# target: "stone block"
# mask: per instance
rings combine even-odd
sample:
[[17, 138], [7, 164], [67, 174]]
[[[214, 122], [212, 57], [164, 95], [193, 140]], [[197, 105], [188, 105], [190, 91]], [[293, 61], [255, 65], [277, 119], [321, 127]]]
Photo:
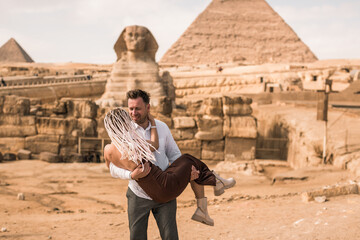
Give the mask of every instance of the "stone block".
[[20, 160], [27, 160], [31, 159], [31, 151], [24, 149], [20, 149], [17, 153], [17, 158]]
[[36, 119], [36, 125], [38, 133], [38, 134], [59, 135], [70, 135], [73, 130], [77, 128], [77, 120], [74, 118], [65, 118], [67, 119], [60, 118], [40, 117]]
[[79, 129], [81, 132], [81, 136], [93, 137], [96, 136], [97, 132], [96, 134], [97, 125], [95, 120], [87, 118], [80, 118], [78, 119], [78, 123], [77, 125]]
[[19, 137], [7, 137], [3, 138], [0, 138], [0, 150], [4, 152], [7, 151], [12, 152], [16, 152], [20, 149], [24, 149], [25, 147], [25, 138]]
[[202, 115], [218, 116], [222, 116], [223, 115], [222, 102], [222, 98], [220, 97], [215, 97], [211, 98], [208, 98], [204, 99], [201, 107], [199, 113]]
[[195, 157], [200, 159], [201, 155], [201, 141], [195, 140], [184, 140], [180, 141], [177, 141], [177, 144], [182, 154], [183, 154], [187, 153], [194, 156]]
[[57, 138], [59, 138], [59, 142], [61, 146], [73, 146], [78, 144], [78, 137], [70, 135], [62, 135]]
[[194, 128], [196, 126], [195, 121], [193, 117], [188, 117], [184, 116], [182, 117], [174, 117], [173, 119], [174, 127], [175, 129], [190, 128]]
[[160, 113], [155, 113], [154, 116], [154, 118], [163, 122], [170, 128], [174, 127], [173, 126], [173, 123], [172, 118], [164, 115]]
[[25, 149], [29, 150], [33, 153], [50, 152], [58, 155], [60, 146], [59, 142], [60, 136], [58, 135], [37, 135], [35, 136], [25, 138]]
[[64, 98], [63, 97], [60, 101], [65, 103], [67, 115], [68, 117], [83, 118], [95, 118], [97, 114], [97, 111], [98, 107], [95, 102], [88, 99], [65, 98]]
[[250, 138], [256, 138], [257, 136], [257, 124], [255, 118], [248, 116], [241, 117], [237, 116], [227, 116], [225, 117], [224, 126], [224, 132], [225, 136], [229, 137]]
[[3, 160], [6, 161], [15, 161], [16, 159], [16, 155], [13, 153], [4, 153], [3, 156]]
[[0, 125], [8, 125], [25, 126], [35, 126], [35, 116], [28, 116], [10, 115], [3, 114], [1, 115], [0, 116]]
[[3, 155], [0, 151], [0, 164], [3, 160]]
[[318, 190], [305, 192], [301, 194], [301, 197], [303, 202], [307, 202], [312, 201], [317, 197], [325, 196], [326, 198], [343, 195], [354, 194], [358, 194], [359, 192], [358, 185], [354, 183], [355, 184], [350, 184], [334, 186], [326, 187], [323, 188]]
[[225, 137], [225, 156], [224, 156], [226, 161], [247, 160], [253, 160], [255, 159], [256, 139], [235, 138]]
[[201, 158], [201, 159], [206, 160], [215, 160], [220, 161], [224, 160], [224, 141], [222, 140], [220, 141], [202, 141]]
[[201, 140], [219, 140], [223, 139], [224, 135], [223, 134], [223, 119], [219, 117], [215, 116], [211, 116], [205, 115], [201, 117], [197, 117], [197, 123], [198, 129], [199, 131], [195, 134], [195, 138]]
[[78, 153], [78, 145], [76, 144], [77, 145], [69, 146], [64, 146], [66, 147], [61, 146], [60, 148], [59, 155], [64, 156], [68, 156], [72, 154]]
[[77, 162], [79, 163], [84, 162], [84, 157], [80, 154], [76, 153], [72, 153], [69, 155], [63, 156], [63, 162], [68, 163], [72, 163]]
[[180, 108], [185, 109], [186, 111], [186, 115], [191, 116], [195, 116], [200, 113], [199, 112], [203, 102], [203, 100], [188, 98], [184, 99], [176, 99], [176, 101]]
[[151, 105], [152, 111], [165, 115], [170, 115], [172, 111], [172, 100], [168, 97], [152, 97], [151, 100]]
[[36, 135], [36, 130], [35, 125], [31, 126], [27, 126], [25, 125], [21, 126], [15, 125], [1, 125], [0, 128], [0, 137], [23, 137]]
[[171, 129], [171, 131], [172, 135], [175, 140], [182, 140], [193, 139], [195, 134], [197, 130], [198, 129], [192, 128], [188, 129]]
[[58, 163], [62, 162], [62, 158], [58, 155], [53, 153], [47, 152], [41, 152], [39, 158], [40, 156], [40, 160], [45, 161], [51, 163]]
[[251, 115], [252, 113], [252, 109], [250, 105], [252, 103], [252, 99], [250, 98], [243, 97], [239, 96], [235, 97], [225, 96], [223, 98], [223, 111], [224, 115], [233, 116], [242, 116]]
[[12, 95], [8, 95], [10, 96], [5, 96], [4, 99], [3, 103], [2, 112], [5, 114], [14, 114], [23, 116], [24, 115], [28, 115], [30, 112], [30, 101], [28, 98], [20, 97]]

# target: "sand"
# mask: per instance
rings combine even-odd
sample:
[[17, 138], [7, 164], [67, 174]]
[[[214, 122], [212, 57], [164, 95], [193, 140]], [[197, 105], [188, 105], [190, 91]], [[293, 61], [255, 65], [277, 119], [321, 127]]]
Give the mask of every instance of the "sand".
[[[234, 176], [237, 182], [235, 187], [226, 191], [222, 196], [214, 197], [211, 187], [205, 188], [209, 201], [209, 213], [216, 223], [214, 227], [209, 226], [190, 220], [195, 208], [195, 202], [190, 186], [178, 199], [178, 209], [177, 220], [180, 239], [360, 239], [360, 195], [350, 195], [333, 197], [322, 203], [312, 202], [302, 202], [300, 195], [303, 191], [320, 188], [324, 186], [347, 181], [352, 178], [348, 172], [330, 167], [303, 169], [297, 175], [307, 176], [306, 180], [295, 180], [277, 181], [272, 185], [272, 178], [278, 174], [283, 174], [291, 170], [286, 167], [265, 167], [264, 175], [248, 175], [243, 172], [220, 172], [223, 177]], [[52, 164], [37, 160], [24, 160], [0, 163], [0, 239], [129, 239], [126, 195], [127, 181], [112, 178], [104, 164], [84, 163]], [[148, 239], [160, 239], [157, 227], [152, 215], [150, 215]], [[18, 193], [23, 193], [26, 200], [18, 200]], [[216, 165], [210, 164], [210, 167], [216, 169]]]

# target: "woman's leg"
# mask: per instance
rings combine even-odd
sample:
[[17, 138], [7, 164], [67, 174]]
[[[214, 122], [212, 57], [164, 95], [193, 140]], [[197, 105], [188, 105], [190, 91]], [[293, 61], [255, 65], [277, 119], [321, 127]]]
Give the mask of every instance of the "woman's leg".
[[195, 195], [196, 199], [203, 198], [205, 197], [204, 186], [205, 185], [200, 185], [195, 182], [196, 181], [192, 181], [190, 182], [191, 186], [191, 187]]
[[193, 220], [212, 226], [214, 225], [214, 221], [210, 217], [207, 210], [207, 199], [205, 196], [204, 185], [200, 185], [198, 184], [194, 181], [190, 181], [191, 187], [195, 195], [197, 202], [197, 208], [195, 212], [192, 217]]

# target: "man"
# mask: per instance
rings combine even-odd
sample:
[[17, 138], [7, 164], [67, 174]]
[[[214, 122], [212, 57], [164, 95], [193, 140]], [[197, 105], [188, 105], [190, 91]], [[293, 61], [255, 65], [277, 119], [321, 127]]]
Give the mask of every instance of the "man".
[[[177, 206], [176, 199], [166, 203], [161, 204], [154, 201], [144, 192], [134, 179], [145, 177], [147, 171], [143, 171], [134, 170], [133, 172], [113, 166], [110, 168], [111, 176], [129, 180], [128, 190], [126, 195], [128, 199], [128, 213], [130, 236], [130, 240], [141, 239], [147, 239], [148, 218], [151, 210], [156, 221], [160, 232], [161, 238], [171, 240], [178, 239], [178, 234], [176, 220], [176, 210]], [[148, 93], [142, 90], [138, 89], [129, 91], [127, 94], [129, 113], [132, 119], [137, 125], [137, 131], [145, 137], [145, 139], [150, 140], [150, 130], [156, 127], [159, 138], [159, 146], [158, 150], [153, 152], [156, 159], [156, 165], [164, 170], [174, 161], [181, 156], [180, 150], [175, 142], [167, 125], [160, 121], [155, 119], [155, 126], [152, 126], [148, 117], [150, 110], [150, 98]]]

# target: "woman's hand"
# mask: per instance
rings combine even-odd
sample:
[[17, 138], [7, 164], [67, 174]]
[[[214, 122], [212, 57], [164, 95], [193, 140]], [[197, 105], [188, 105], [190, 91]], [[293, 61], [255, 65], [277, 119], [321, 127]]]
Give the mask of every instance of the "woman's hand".
[[196, 169], [194, 165], [192, 165], [192, 169], [191, 174], [190, 181], [192, 181], [198, 178], [199, 178], [199, 170]]
[[137, 180], [144, 177], [148, 175], [151, 169], [149, 162], [147, 162], [143, 164], [144, 165], [140, 164], [137, 166], [138, 167], [134, 169], [131, 174], [131, 178], [134, 180]]

